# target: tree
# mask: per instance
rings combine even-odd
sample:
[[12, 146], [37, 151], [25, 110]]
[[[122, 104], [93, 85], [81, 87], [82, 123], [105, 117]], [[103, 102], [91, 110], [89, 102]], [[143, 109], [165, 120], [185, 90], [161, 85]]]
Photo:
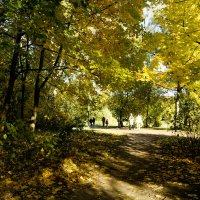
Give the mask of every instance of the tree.
[[[1, 36], [2, 46], [8, 40], [8, 48], [9, 56], [4, 59], [4, 69], [10, 72], [5, 76], [8, 81], [7, 90], [1, 92], [6, 93], [2, 109], [2, 118], [6, 121], [13, 121], [12, 117], [8, 116], [13, 113], [8, 111], [13, 107], [12, 101], [19, 97], [19, 92], [13, 93], [20, 87], [16, 84], [21, 84], [21, 119], [27, 118], [24, 113], [29, 113], [26, 106], [27, 102], [32, 102], [33, 106], [33, 113], [32, 117], [33, 127], [35, 126], [37, 113], [41, 92], [45, 92], [45, 87], [47, 83], [51, 84], [52, 76], [59, 76], [60, 71], [74, 71], [81, 72], [89, 79], [95, 81], [98, 87], [107, 85], [111, 76], [114, 81], [107, 88], [117, 87], [118, 82], [124, 83], [127, 75], [131, 76], [137, 63], [133, 67], [130, 60], [135, 58], [138, 49], [136, 44], [140, 40], [138, 35], [141, 29], [140, 23], [142, 12], [142, 8], [146, 4], [141, 4], [136, 1], [107, 1], [101, 2], [79, 1], [41, 1], [28, 2], [24, 0], [16, 1], [4, 1], [1, 3], [2, 7], [1, 18], [2, 23], [1, 30]], [[17, 80], [21, 77], [21, 82]], [[29, 97], [25, 98], [29, 92]], [[18, 100], [17, 104], [20, 104]]]
[[[40, 41], [44, 34], [38, 38], [34, 33], [32, 26], [35, 21], [31, 17], [35, 16], [34, 14], [38, 11], [36, 2], [31, 3], [24, 1], [17, 1], [13, 3], [11, 0], [7, 2], [3, 2], [4, 10], [4, 18], [2, 28], [2, 35], [8, 36], [11, 40], [14, 39], [14, 41], [10, 49], [14, 49], [11, 58], [9, 66], [9, 70], [8, 85], [5, 96], [4, 103], [2, 109], [2, 114], [1, 119], [6, 120], [10, 120], [8, 116], [10, 111], [11, 101], [13, 97], [13, 93], [16, 81], [20, 74], [22, 70], [22, 59], [21, 62], [21, 66], [19, 63], [20, 58], [26, 55], [25, 60], [26, 58], [26, 66], [28, 66], [28, 54], [24, 54], [24, 49], [23, 45], [26, 39], [30, 33], [30, 37], [31, 42], [34, 42], [33, 37], [36, 41], [36, 37]], [[41, 9], [43, 8], [41, 6], [40, 11], [45, 11]], [[25, 45], [25, 49], [27, 50], [27, 45]], [[27, 22], [27, 19], [31, 20]], [[3, 38], [6, 40], [9, 38]], [[29, 45], [31, 46], [31, 44], [27, 44]], [[26, 52], [26, 53], [30, 53], [30, 52]], [[27, 74], [27, 67], [26, 72]]]
[[[176, 128], [176, 123], [178, 119], [178, 106], [180, 99], [181, 94], [185, 91], [190, 91], [194, 90], [193, 86], [195, 85], [199, 78], [199, 71], [197, 68], [199, 60], [199, 47], [198, 38], [199, 34], [198, 27], [195, 25], [199, 23], [199, 19], [197, 16], [199, 11], [199, 7], [196, 1], [166, 1], [162, 6], [157, 4], [154, 5], [158, 8], [155, 13], [154, 21], [157, 27], [157, 32], [152, 31], [146, 35], [150, 40], [152, 44], [147, 47], [152, 50], [151, 66], [147, 68], [147, 72], [149, 69], [149, 78], [154, 81], [158, 85], [176, 91], [175, 102], [174, 127]], [[198, 92], [195, 93], [198, 95]]]

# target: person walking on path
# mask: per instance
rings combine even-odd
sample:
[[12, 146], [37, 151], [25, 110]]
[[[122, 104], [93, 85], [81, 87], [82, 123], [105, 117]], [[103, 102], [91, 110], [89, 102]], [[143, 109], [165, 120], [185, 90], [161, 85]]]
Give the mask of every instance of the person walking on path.
[[102, 117], [102, 124], [104, 128], [105, 125], [105, 117]]
[[129, 117], [129, 129], [130, 131], [132, 127], [133, 129], [134, 120], [134, 116], [133, 118], [132, 112]]
[[94, 126], [93, 125], [93, 119], [91, 117], [89, 121], [90, 123], [90, 127]]
[[105, 122], [106, 124], [106, 128], [108, 128], [108, 120], [107, 118]]
[[92, 121], [93, 119], [93, 126], [95, 126], [95, 118], [93, 117]]
[[138, 114], [136, 118], [137, 129], [140, 129], [142, 125], [142, 118], [140, 114]]

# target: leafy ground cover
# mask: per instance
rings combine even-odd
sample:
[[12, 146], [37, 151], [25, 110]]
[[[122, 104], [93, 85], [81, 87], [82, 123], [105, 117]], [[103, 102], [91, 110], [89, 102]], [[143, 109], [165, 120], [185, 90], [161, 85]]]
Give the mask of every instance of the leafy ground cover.
[[43, 149], [40, 150], [40, 154], [31, 160], [26, 157], [17, 163], [9, 163], [5, 156], [9, 156], [1, 148], [0, 179], [0, 199], [7, 200], [12, 199], [16, 200], [25, 199], [43, 199], [47, 200], [60, 199], [88, 200], [99, 199], [105, 200], [114, 199], [124, 200], [155, 199], [199, 199], [200, 195], [199, 189], [200, 183], [200, 167], [198, 159], [192, 158], [189, 156], [181, 156], [177, 154], [173, 154], [172, 150], [166, 152], [166, 141], [170, 140], [174, 137], [170, 131], [144, 129], [140, 130], [114, 129], [104, 129], [98, 128], [72, 134], [65, 140], [59, 141], [54, 149], [55, 153], [47, 157], [43, 156]]

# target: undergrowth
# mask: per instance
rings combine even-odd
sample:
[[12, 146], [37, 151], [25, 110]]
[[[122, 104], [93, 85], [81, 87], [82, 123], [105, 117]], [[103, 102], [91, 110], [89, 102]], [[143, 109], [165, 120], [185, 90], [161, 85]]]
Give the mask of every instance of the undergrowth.
[[166, 154], [182, 158], [187, 158], [196, 159], [199, 163], [200, 161], [200, 139], [199, 137], [195, 137], [187, 136], [186, 137], [177, 135], [179, 136], [174, 136], [163, 139], [159, 141], [159, 143], [164, 154]]

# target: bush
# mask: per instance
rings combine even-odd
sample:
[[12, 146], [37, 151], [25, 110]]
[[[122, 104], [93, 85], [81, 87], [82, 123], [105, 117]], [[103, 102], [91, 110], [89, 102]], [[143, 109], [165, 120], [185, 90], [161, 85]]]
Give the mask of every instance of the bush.
[[45, 130], [56, 131], [62, 132], [64, 131], [68, 132], [72, 131], [73, 128], [75, 128], [79, 130], [82, 130], [85, 125], [85, 120], [80, 117], [74, 117], [70, 119], [66, 119], [66, 117], [61, 115], [56, 115], [50, 118], [46, 118], [42, 116], [41, 115], [38, 119], [37, 125], [37, 129]]
[[41, 131], [34, 133], [22, 122], [18, 121], [19, 122], [14, 124], [10, 123], [4, 123], [6, 131], [0, 139], [0, 142], [2, 146], [1, 152], [3, 152], [2, 159], [3, 157], [4, 162], [8, 164], [7, 167], [10, 168], [5, 170], [21, 170], [27, 168], [33, 168], [37, 167], [39, 162], [42, 162], [48, 159], [57, 159], [59, 156], [59, 143], [61, 139], [58, 133], [56, 132], [45, 131]]
[[200, 154], [200, 138], [196, 137], [192, 137], [190, 136], [186, 137], [178, 136], [174, 136], [160, 141], [160, 144], [162, 148], [164, 153], [179, 157], [188, 158], [195, 158], [199, 156]]

